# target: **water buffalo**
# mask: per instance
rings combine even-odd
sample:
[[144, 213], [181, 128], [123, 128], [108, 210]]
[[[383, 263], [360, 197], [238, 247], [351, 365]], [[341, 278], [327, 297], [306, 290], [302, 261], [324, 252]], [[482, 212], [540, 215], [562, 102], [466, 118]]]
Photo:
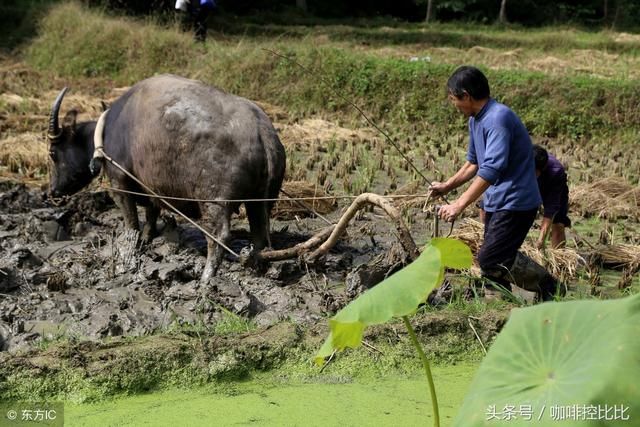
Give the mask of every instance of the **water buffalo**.
[[[49, 152], [53, 165], [51, 172], [50, 195], [56, 197], [73, 194], [88, 185], [99, 172], [99, 168], [90, 168], [96, 144], [102, 145], [105, 153], [159, 195], [192, 199], [261, 199], [277, 197], [283, 180], [286, 162], [284, 149], [270, 120], [260, 108], [250, 101], [196, 81], [172, 75], [160, 75], [139, 82], [114, 102], [98, 121], [76, 123], [77, 112], [72, 110], [66, 114], [60, 127], [58, 117], [60, 107], [67, 88], [61, 90], [52, 107], [48, 130]], [[239, 208], [240, 202], [206, 203], [171, 200], [175, 207], [195, 218], [204, 217], [204, 225], [222, 242], [227, 242], [230, 235], [230, 215]], [[161, 204], [157, 199], [114, 192], [113, 197], [123, 213], [126, 226], [137, 230], [139, 226], [136, 204], [146, 206], [146, 221], [142, 234], [143, 241], [149, 241], [154, 235]], [[255, 249], [261, 249], [269, 244], [269, 217], [273, 202], [245, 202]], [[137, 183], [112, 164], [103, 160], [95, 163], [103, 166], [113, 188], [138, 192], [145, 192]], [[222, 259], [222, 248], [208, 237], [208, 254], [201, 280], [206, 282], [214, 275]]]

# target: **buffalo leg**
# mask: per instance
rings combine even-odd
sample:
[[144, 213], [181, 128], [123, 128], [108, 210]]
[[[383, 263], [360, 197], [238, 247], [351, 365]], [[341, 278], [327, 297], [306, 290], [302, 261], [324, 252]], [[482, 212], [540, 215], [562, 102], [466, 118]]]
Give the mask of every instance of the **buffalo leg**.
[[160, 213], [160, 209], [153, 204], [145, 208], [145, 214], [146, 222], [143, 228], [142, 235], [142, 239], [144, 243], [148, 243], [157, 235], [156, 223]]
[[269, 231], [270, 226], [269, 221], [268, 206], [266, 202], [251, 202], [245, 204], [254, 246], [257, 251], [259, 251], [266, 247], [271, 247]]
[[135, 200], [131, 195], [125, 194], [115, 192], [111, 194], [118, 207], [119, 207], [123, 215], [126, 227], [139, 231], [139, 222]]
[[[213, 226], [213, 234], [218, 240], [226, 245], [230, 239], [230, 213], [228, 207], [218, 204], [212, 203], [205, 208], [207, 223]], [[201, 280], [203, 283], [207, 283], [216, 273], [222, 261], [223, 253], [225, 250], [212, 239], [207, 236], [207, 258]]]

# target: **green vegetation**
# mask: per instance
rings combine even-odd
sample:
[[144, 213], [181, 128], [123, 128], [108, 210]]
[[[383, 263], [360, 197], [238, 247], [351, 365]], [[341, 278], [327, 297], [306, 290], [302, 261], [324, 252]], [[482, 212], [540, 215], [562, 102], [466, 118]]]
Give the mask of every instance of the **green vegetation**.
[[[269, 374], [254, 377], [250, 381], [186, 390], [171, 390], [129, 397], [93, 404], [65, 404], [65, 426], [206, 425], [226, 425], [255, 424], [263, 426], [324, 426], [339, 425], [378, 426], [382, 424], [391, 425], [422, 425], [430, 422], [430, 414], [425, 414], [423, 408], [426, 398], [411, 400], [404, 397], [421, 395], [425, 383], [417, 378], [391, 375], [384, 378], [352, 379], [326, 374], [311, 381], [299, 381], [287, 378], [276, 378]], [[440, 392], [444, 402], [441, 406], [443, 421], [453, 419], [469, 385], [476, 365], [435, 366], [433, 372], [436, 383], [442, 385]]]
[[[43, 21], [39, 36], [29, 48], [26, 59], [40, 69], [75, 78], [90, 76], [108, 77], [120, 84], [129, 84], [156, 73], [169, 72], [195, 77], [244, 96], [286, 106], [294, 114], [339, 114], [343, 120], [361, 121], [356, 111], [343, 101], [332, 96], [317, 77], [325, 77], [333, 90], [340, 92], [361, 106], [378, 122], [392, 124], [398, 135], [427, 133], [433, 138], [440, 138], [463, 125], [456, 113], [445, 105], [444, 85], [449, 75], [460, 62], [460, 49], [481, 45], [479, 55], [467, 54], [486, 69], [495, 95], [518, 112], [534, 135], [567, 139], [606, 138], [630, 143], [638, 137], [636, 123], [640, 120], [638, 80], [627, 78], [634, 68], [640, 41], [615, 41], [615, 35], [604, 32], [595, 34], [552, 30], [523, 31], [480, 28], [463, 30], [449, 25], [430, 27], [428, 31], [414, 25], [388, 31], [382, 28], [363, 29], [368, 32], [361, 38], [343, 27], [281, 29], [281, 37], [276, 40], [259, 36], [221, 36], [203, 45], [194, 45], [189, 35], [148, 23], [121, 18], [117, 19], [73, 4], [57, 5]], [[550, 74], [527, 68], [527, 60], [538, 55], [553, 55], [561, 64], [562, 72]], [[310, 76], [285, 60], [267, 53], [263, 48], [270, 48], [291, 56], [318, 72]], [[591, 56], [596, 68], [570, 67], [568, 60], [577, 50]], [[492, 47], [516, 49], [529, 44], [537, 46], [525, 54], [517, 51], [510, 56], [520, 57], [515, 63], [506, 52], [491, 52]], [[614, 51], [621, 58], [601, 58], [583, 49]], [[415, 35], [415, 41], [394, 40], [395, 33]], [[611, 77], [598, 75], [613, 64], [619, 64]], [[390, 55], [379, 47], [383, 40], [385, 46], [398, 46], [397, 51]], [[449, 55], [441, 48], [444, 44], [457, 47]], [[430, 60], [409, 61], [409, 56], [422, 57], [428, 55]], [[543, 63], [537, 68], [545, 72]], [[366, 39], [366, 47], [359, 46]]]
[[407, 316], [415, 312], [420, 304], [424, 302], [431, 291], [443, 281], [445, 267], [461, 269], [470, 267], [472, 259], [471, 250], [458, 240], [434, 238], [415, 261], [366, 292], [337, 313], [329, 322], [331, 330], [329, 336], [316, 356], [316, 363], [321, 364], [336, 351], [343, 350], [348, 347], [353, 348], [361, 345], [365, 326], [384, 323], [395, 317], [401, 317], [414, 347], [420, 358], [428, 381], [433, 412], [434, 426], [438, 427], [440, 423], [439, 409], [430, 365]]
[[45, 15], [51, 5], [56, 0], [4, 0], [0, 5], [0, 50], [14, 48], [34, 35], [38, 21]]
[[[416, 378], [420, 365], [400, 322], [378, 328], [374, 327], [364, 336], [368, 346], [348, 351], [348, 356], [336, 358], [324, 371], [314, 366], [309, 358], [321, 343], [318, 331], [303, 331], [291, 323], [282, 323], [273, 327], [252, 332], [216, 335], [203, 331], [196, 335], [191, 331], [160, 334], [144, 337], [117, 338], [100, 343], [71, 340], [53, 342], [45, 349], [34, 349], [16, 355], [0, 354], [0, 401], [55, 399], [79, 403], [102, 401], [119, 396], [203, 386], [225, 390], [230, 384], [258, 379], [265, 376], [273, 381], [303, 383], [370, 381], [386, 378]], [[463, 314], [451, 312], [416, 315], [417, 332], [427, 355], [437, 365], [475, 365], [481, 360], [482, 351]], [[504, 322], [507, 314], [489, 311], [477, 318], [476, 329], [487, 345]]]
[[[591, 425], [593, 420], [617, 420], [616, 424], [640, 418], [640, 409], [636, 404], [640, 399], [638, 355], [640, 351], [640, 294], [632, 297], [610, 301], [578, 301], [546, 304], [514, 311], [484, 360], [456, 420], [456, 426], [477, 426], [492, 425], [491, 420], [503, 420], [504, 408], [513, 406], [515, 411], [526, 405], [533, 418], [546, 425], [554, 421], [554, 407], [595, 407], [597, 411], [615, 407], [619, 416], [615, 419], [612, 408], [608, 417], [589, 418], [589, 410], [581, 409], [585, 414], [568, 418], [574, 426]], [[527, 418], [518, 412], [509, 424], [528, 425]]]

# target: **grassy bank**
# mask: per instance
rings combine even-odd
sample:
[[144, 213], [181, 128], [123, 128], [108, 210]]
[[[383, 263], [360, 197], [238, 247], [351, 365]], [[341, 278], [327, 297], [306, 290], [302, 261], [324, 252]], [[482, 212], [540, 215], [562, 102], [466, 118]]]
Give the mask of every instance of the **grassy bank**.
[[[194, 45], [190, 35], [151, 23], [111, 17], [71, 3], [54, 7], [42, 23], [39, 36], [28, 49], [27, 58], [35, 67], [72, 79], [93, 76], [109, 77], [119, 84], [129, 84], [156, 73], [171, 72], [198, 78], [243, 96], [285, 106], [293, 114], [336, 114], [345, 120], [360, 121], [360, 117], [348, 103], [329, 93], [337, 91], [358, 104], [377, 121], [392, 125], [397, 135], [423, 133], [438, 137], [460, 127], [462, 122], [456, 113], [445, 104], [444, 86], [449, 75], [458, 64], [455, 57], [438, 56], [439, 61], [411, 60], [387, 55], [375, 48], [384, 41], [390, 45], [407, 44], [400, 37], [415, 33], [415, 39], [406, 42], [421, 44], [416, 51], [444, 45], [462, 47], [486, 43], [496, 49], [514, 49], [536, 45], [535, 52], [547, 52], [550, 40], [567, 39], [553, 54], [560, 57], [571, 48], [620, 51], [632, 59], [640, 49], [640, 41], [616, 41], [615, 35], [541, 30], [533, 33], [477, 28], [481, 33], [458, 31], [444, 25], [425, 32], [413, 26], [402, 28], [375, 27], [346, 29], [342, 26], [291, 28], [290, 33], [279, 26], [279, 38], [268, 38], [258, 31], [247, 31], [242, 35], [234, 35], [230, 29], [225, 33], [213, 34], [210, 41], [203, 45]], [[593, 77], [579, 73], [551, 74], [530, 69], [506, 69], [483, 63], [479, 55], [477, 64], [486, 70], [495, 94], [519, 113], [532, 133], [537, 136], [576, 139], [591, 138], [613, 140], [622, 143], [636, 140], [638, 135], [636, 124], [640, 119], [640, 113], [636, 107], [640, 100], [639, 81], [634, 79]], [[287, 61], [269, 54], [263, 48], [274, 49], [292, 57], [316, 71], [312, 76]], [[235, 29], [253, 27], [236, 24]], [[323, 77], [328, 85], [318, 82]]]
[[[249, 379], [262, 372], [276, 380], [288, 379], [298, 381], [350, 381], [354, 378], [380, 378], [390, 375], [413, 376], [420, 373], [420, 362], [400, 324], [373, 328], [365, 336], [368, 346], [340, 354], [322, 371], [310, 361], [324, 339], [325, 329], [320, 327], [304, 331], [290, 323], [281, 323], [265, 330], [222, 335], [173, 333], [136, 338], [124, 338], [100, 343], [64, 339], [45, 348], [34, 348], [16, 355], [0, 353], [0, 401], [23, 400], [27, 401], [56, 399], [77, 402], [101, 401], [109, 397], [175, 388], [185, 388], [209, 384], [215, 387], [223, 387], [230, 382]], [[478, 339], [468, 325], [468, 318], [462, 313], [445, 312], [436, 314], [417, 316], [414, 322], [429, 358], [437, 364], [474, 363], [481, 361], [482, 353]], [[475, 329], [487, 346], [505, 323], [506, 314], [489, 310], [480, 316]]]

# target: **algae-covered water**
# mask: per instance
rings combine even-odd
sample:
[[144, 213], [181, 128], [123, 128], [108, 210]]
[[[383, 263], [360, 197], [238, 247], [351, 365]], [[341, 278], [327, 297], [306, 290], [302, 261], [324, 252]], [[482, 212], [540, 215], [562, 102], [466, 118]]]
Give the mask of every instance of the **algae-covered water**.
[[[280, 381], [262, 378], [240, 383], [230, 383], [223, 387], [167, 391], [129, 397], [97, 404], [65, 405], [65, 426], [225, 426], [240, 425], [285, 426], [411, 426], [432, 425], [432, 412], [426, 380], [419, 377], [385, 377], [381, 379], [354, 379], [326, 376], [313, 379], [313, 382], [291, 381]], [[463, 399], [477, 366], [473, 365], [435, 366], [433, 372], [439, 400], [442, 426], [450, 425]]]

